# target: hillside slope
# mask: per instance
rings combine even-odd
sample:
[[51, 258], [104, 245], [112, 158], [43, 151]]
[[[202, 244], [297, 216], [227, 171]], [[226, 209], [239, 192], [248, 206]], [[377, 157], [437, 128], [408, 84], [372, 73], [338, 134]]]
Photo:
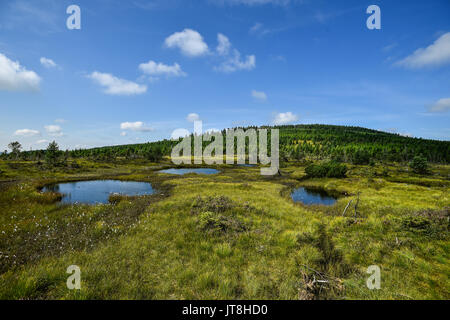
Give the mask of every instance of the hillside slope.
[[[439, 163], [450, 163], [450, 141], [443, 141], [414, 138], [360, 127], [325, 125], [289, 125], [285, 126], [267, 126], [261, 127], [271, 129], [275, 128], [280, 130], [280, 149], [282, 160], [298, 160], [306, 158], [321, 159], [331, 158], [335, 160], [353, 162], [362, 164], [377, 160], [394, 161], [408, 161], [417, 155], [424, 155], [430, 162]], [[74, 158], [89, 157], [94, 159], [105, 160], [113, 159], [117, 157], [136, 158], [147, 158], [152, 160], [164, 155], [170, 155], [172, 148], [179, 141], [164, 140], [150, 143], [126, 145], [67, 151], [67, 156]], [[24, 152], [24, 158], [43, 159], [46, 151], [36, 151]], [[250, 128], [257, 129], [257, 127], [241, 128], [245, 130]], [[209, 143], [205, 142], [204, 147]]]

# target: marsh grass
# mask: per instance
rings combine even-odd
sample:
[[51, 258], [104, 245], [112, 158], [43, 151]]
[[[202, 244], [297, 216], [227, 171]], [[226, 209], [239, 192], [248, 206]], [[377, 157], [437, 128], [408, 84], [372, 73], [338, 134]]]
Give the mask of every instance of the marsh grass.
[[[261, 177], [259, 168], [220, 166], [221, 174], [207, 176], [194, 174], [174, 177], [155, 172], [171, 165], [167, 163], [153, 165], [145, 162], [95, 163], [80, 159], [80, 166], [67, 173], [62, 170], [46, 171], [27, 163], [10, 168], [8, 163], [0, 162], [2, 173], [0, 187], [0, 298], [9, 299], [307, 299], [450, 299], [450, 283], [448, 221], [449, 193], [447, 187], [449, 168], [445, 166], [432, 167], [432, 174], [426, 178], [435, 181], [431, 186], [391, 181], [387, 179], [405, 178], [410, 174], [399, 165], [349, 166], [347, 178], [304, 179], [304, 165], [284, 164], [281, 177]], [[89, 206], [57, 204], [57, 195], [42, 196], [37, 189], [47, 183], [105, 178], [150, 182], [159, 191], [155, 195], [140, 197], [113, 197], [113, 204]], [[296, 205], [286, 194], [288, 189], [300, 183], [305, 186], [334, 190], [341, 195], [336, 204], [330, 207]], [[80, 266], [82, 273], [82, 290], [74, 291], [66, 289], [67, 267], [73, 264]], [[381, 291], [366, 288], [367, 266], [380, 265], [382, 275]], [[357, 220], [352, 215], [342, 216], [343, 208], [360, 193]], [[326, 286], [308, 288], [315, 277], [329, 279]]]

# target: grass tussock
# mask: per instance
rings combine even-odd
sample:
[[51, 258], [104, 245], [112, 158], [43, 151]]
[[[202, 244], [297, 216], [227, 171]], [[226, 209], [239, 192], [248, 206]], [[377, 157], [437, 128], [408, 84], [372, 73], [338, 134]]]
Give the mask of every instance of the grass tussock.
[[191, 213], [198, 215], [198, 223], [199, 229], [211, 234], [218, 233], [228, 233], [226, 234], [242, 232], [249, 230], [249, 227], [238, 218], [238, 211], [242, 212], [242, 208], [238, 208], [238, 205], [232, 202], [229, 198], [221, 196], [222, 197], [209, 197], [205, 199], [198, 197], [193, 201]]

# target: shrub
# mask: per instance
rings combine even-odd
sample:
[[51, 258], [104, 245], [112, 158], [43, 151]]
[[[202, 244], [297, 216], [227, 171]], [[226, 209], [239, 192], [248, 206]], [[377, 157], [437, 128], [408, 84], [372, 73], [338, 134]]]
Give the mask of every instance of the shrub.
[[219, 232], [224, 232], [222, 233], [231, 232], [241, 232], [247, 230], [246, 226], [242, 222], [236, 218], [207, 211], [209, 212], [204, 212], [200, 214], [198, 219], [199, 223], [199, 226], [202, 231], [207, 231], [212, 233]]
[[208, 197], [205, 199], [198, 197], [195, 199], [192, 205], [192, 212], [197, 213], [200, 211], [210, 211], [216, 213], [222, 213], [226, 211], [235, 207], [232, 200], [227, 197], [221, 196], [217, 197]]
[[159, 163], [163, 158], [163, 154], [162, 150], [160, 146], [157, 145], [153, 147], [148, 149], [145, 153], [145, 158], [152, 162]]
[[427, 230], [430, 226], [430, 221], [426, 218], [418, 216], [409, 216], [402, 218], [401, 223], [404, 228], [410, 230], [408, 231], [421, 230]]
[[428, 172], [428, 165], [427, 160], [425, 157], [421, 156], [415, 156], [411, 162], [409, 164], [410, 168], [416, 173], [422, 174]]
[[436, 239], [447, 239], [449, 234], [450, 226], [449, 218], [450, 216], [450, 208], [446, 206], [446, 208], [438, 210], [434, 210], [430, 209], [412, 213], [406, 216], [399, 218], [400, 225], [401, 229], [409, 232], [427, 235], [428, 237]]
[[371, 158], [369, 152], [363, 149], [359, 149], [353, 154], [352, 159], [352, 163], [358, 165], [366, 165], [370, 163]]
[[74, 169], [80, 169], [81, 167], [81, 166], [77, 161], [73, 161], [70, 165], [71, 168]]
[[327, 177], [334, 177], [336, 178], [345, 177], [347, 172], [347, 168], [345, 164], [341, 164], [333, 162], [329, 162], [328, 165]]
[[331, 161], [326, 163], [320, 164], [313, 164], [308, 166], [305, 170], [306, 174], [310, 177], [323, 178], [321, 177], [338, 178], [345, 177], [346, 175], [347, 169], [346, 165]]

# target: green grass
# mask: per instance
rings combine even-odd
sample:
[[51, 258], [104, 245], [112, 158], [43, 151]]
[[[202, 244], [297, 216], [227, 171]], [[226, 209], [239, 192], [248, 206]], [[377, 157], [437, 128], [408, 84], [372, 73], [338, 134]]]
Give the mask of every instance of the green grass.
[[[337, 299], [450, 299], [450, 277], [448, 223], [450, 202], [448, 183], [450, 168], [446, 166], [433, 167], [431, 175], [424, 177], [407, 172], [405, 165], [351, 166], [347, 179], [305, 179], [304, 167], [291, 164], [282, 168], [282, 177], [262, 177], [258, 168], [221, 166], [219, 175], [196, 175], [174, 176], [155, 172], [171, 164], [127, 163], [113, 164], [78, 161], [82, 167], [75, 169], [42, 170], [32, 163], [20, 162], [0, 162], [0, 262], [0, 299]], [[149, 181], [160, 191], [157, 195], [142, 197], [115, 197], [112, 204], [94, 206], [57, 204], [58, 194], [44, 195], [38, 192], [38, 188], [49, 182], [94, 179], [98, 178]], [[295, 204], [289, 197], [291, 188], [299, 185], [320, 187], [340, 195], [336, 204], [330, 207]], [[81, 268], [82, 287], [81, 291], [71, 291], [66, 288], [67, 267], [75, 264]], [[369, 290], [365, 284], [367, 277], [366, 270], [371, 264], [381, 267], [381, 290]], [[343, 218], [343, 207], [360, 192], [357, 220], [352, 207]], [[314, 277], [328, 279], [328, 284], [323, 288], [309, 285]]]

